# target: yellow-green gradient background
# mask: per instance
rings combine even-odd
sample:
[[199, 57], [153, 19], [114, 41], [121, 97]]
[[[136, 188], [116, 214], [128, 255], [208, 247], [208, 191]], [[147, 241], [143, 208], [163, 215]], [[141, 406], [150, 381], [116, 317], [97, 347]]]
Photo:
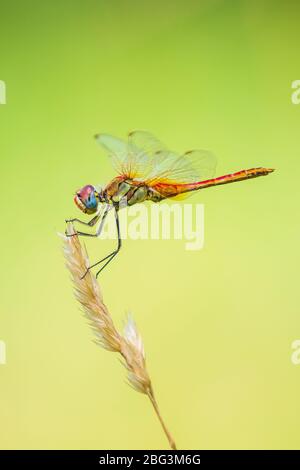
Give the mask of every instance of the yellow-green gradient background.
[[[218, 157], [218, 175], [259, 165], [274, 167], [278, 170], [268, 177], [200, 192], [188, 202], [205, 203], [205, 249], [188, 253], [179, 241], [125, 241], [121, 253], [100, 278], [105, 299], [120, 328], [126, 312], [132, 311], [144, 340], [149, 369], [163, 415], [180, 448], [299, 448], [299, 401], [300, 367], [291, 363], [291, 341], [300, 338], [299, 297], [299, 139], [300, 107], [291, 103], [291, 82], [300, 78], [299, 49], [299, 1], [106, 1], [94, 0], [32, 1], [0, 2], [0, 78], [7, 84], [7, 104], [0, 107], [1, 217], [1, 295], [0, 338], [7, 344], [7, 365], [0, 367], [0, 448], [52, 448], [162, 449], [168, 445], [147, 398], [131, 390], [125, 383], [125, 372], [114, 355], [101, 350], [92, 341], [92, 334], [74, 299], [57, 232], [64, 231], [64, 218], [80, 214], [72, 201], [74, 190], [87, 183], [106, 183], [114, 172], [91, 136], [100, 131], [122, 136], [135, 127], [148, 129], [177, 151], [197, 147], [211, 149]], [[105, 255], [114, 242], [89, 240], [87, 244], [93, 260]]]

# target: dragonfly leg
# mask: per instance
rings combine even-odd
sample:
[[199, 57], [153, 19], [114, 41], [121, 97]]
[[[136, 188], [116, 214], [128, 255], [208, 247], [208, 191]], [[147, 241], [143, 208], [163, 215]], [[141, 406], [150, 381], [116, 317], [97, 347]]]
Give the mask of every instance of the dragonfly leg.
[[100, 273], [112, 260], [118, 253], [120, 251], [122, 244], [122, 240], [120, 235], [120, 231], [118, 213], [116, 209], [116, 222], [118, 237], [118, 244], [117, 248], [113, 253], [112, 251], [111, 256], [108, 260], [100, 269], [96, 274], [96, 279]]
[[[99, 237], [102, 231], [106, 217], [110, 208], [111, 207], [107, 206], [104, 211], [102, 217], [100, 224], [95, 234], [91, 233], [78, 231], [72, 234], [66, 234], [67, 237], [70, 237], [78, 235], [80, 236], [95, 237]], [[89, 226], [94, 226], [100, 218], [102, 216], [98, 214], [92, 219], [87, 223], [83, 222], [78, 219], [72, 219], [72, 222], [76, 220]]]
[[68, 223], [72, 223], [77, 222], [87, 226], [93, 227], [96, 224], [100, 217], [100, 214], [95, 215], [90, 221], [86, 222], [87, 221], [83, 221], [77, 218], [70, 219], [66, 219], [65, 222]]
[[118, 238], [118, 245], [116, 249], [112, 252], [100, 260], [89, 267], [84, 274], [81, 279], [83, 279], [89, 271], [89, 270], [107, 260], [108, 260], [101, 268], [96, 275], [96, 279], [99, 274], [116, 255], [120, 250], [122, 243], [120, 233], [118, 211], [119, 210], [115, 209], [115, 217], [117, 230]]
[[119, 247], [116, 251], [112, 252], [109, 259], [108, 260], [100, 269], [96, 274], [96, 279], [98, 276], [101, 272], [112, 260], [118, 253], [120, 249]]

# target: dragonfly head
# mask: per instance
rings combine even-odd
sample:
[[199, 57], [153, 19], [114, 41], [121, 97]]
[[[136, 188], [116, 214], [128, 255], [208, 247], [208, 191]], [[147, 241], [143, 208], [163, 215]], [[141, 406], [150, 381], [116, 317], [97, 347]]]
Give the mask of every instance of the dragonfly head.
[[96, 212], [98, 207], [98, 193], [94, 187], [95, 186], [89, 185], [84, 186], [84, 187], [77, 191], [74, 197], [74, 201], [78, 208], [83, 212], [88, 214], [92, 214]]

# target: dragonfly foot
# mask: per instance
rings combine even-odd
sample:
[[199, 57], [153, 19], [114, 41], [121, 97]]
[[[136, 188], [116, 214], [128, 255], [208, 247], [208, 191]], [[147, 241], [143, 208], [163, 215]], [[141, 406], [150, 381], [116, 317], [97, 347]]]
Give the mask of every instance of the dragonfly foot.
[[83, 280], [88, 273], [90, 268], [87, 268], [87, 269], [84, 274], [80, 277], [80, 280]]
[[66, 230], [65, 235], [68, 237], [72, 237], [77, 235], [77, 233], [71, 233], [73, 234], [67, 233], [67, 232]]

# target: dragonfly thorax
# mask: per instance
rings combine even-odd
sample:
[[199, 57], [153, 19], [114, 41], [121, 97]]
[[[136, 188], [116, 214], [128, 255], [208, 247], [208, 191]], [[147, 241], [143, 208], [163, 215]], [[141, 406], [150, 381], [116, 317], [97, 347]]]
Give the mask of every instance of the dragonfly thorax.
[[[133, 179], [127, 178], [122, 178], [118, 177], [114, 179], [107, 185], [102, 194], [102, 201], [107, 203], [112, 204], [116, 207], [123, 207], [127, 205], [129, 206], [149, 200], [156, 202], [160, 201], [162, 199], [160, 195], [153, 189], [148, 186], [144, 183]], [[99, 199], [101, 201], [100, 196]]]

